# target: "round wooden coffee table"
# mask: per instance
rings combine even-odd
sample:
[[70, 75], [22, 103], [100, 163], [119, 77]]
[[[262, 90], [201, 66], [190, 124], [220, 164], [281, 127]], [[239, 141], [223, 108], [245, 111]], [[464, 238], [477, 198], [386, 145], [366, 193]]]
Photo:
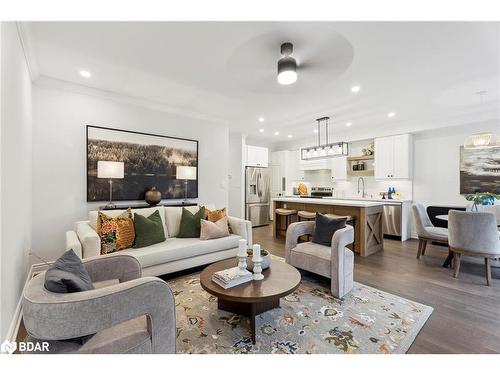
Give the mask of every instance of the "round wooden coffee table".
[[280, 298], [292, 293], [299, 285], [301, 280], [301, 276], [298, 270], [294, 267], [284, 262], [278, 261], [273, 261], [268, 269], [263, 271], [264, 279], [260, 281], [252, 281], [227, 289], [221, 287], [212, 281], [212, 273], [225, 269], [237, 266], [237, 260], [233, 258], [217, 262], [206, 267], [202, 272], [200, 276], [200, 283], [204, 290], [218, 298], [218, 308], [222, 310], [230, 312], [250, 318], [252, 340], [255, 345], [255, 317], [263, 312], [280, 307]]

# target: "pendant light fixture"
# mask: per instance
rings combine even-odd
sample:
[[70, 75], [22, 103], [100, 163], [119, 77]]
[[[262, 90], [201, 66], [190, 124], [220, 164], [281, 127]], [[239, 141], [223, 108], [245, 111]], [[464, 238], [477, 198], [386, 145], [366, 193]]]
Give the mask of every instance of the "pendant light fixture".
[[[500, 147], [500, 136], [496, 134], [489, 132], [485, 132], [483, 133], [477, 133], [473, 134], [466, 138], [464, 142], [464, 149], [480, 149], [489, 148]], [[488, 93], [484, 89], [475, 93], [480, 97], [480, 105], [482, 106], [484, 103], [484, 96]]]
[[[332, 143], [329, 142], [329, 117], [324, 117], [316, 119], [317, 125], [318, 145], [316, 146], [301, 148], [301, 160], [308, 160], [321, 159], [333, 157], [346, 156], [348, 155], [348, 143], [344, 142], [340, 142]], [[321, 139], [322, 129], [325, 134], [326, 142], [322, 144]]]
[[281, 53], [284, 57], [281, 58], [278, 62], [277, 68], [278, 72], [277, 79], [280, 84], [285, 85], [289, 85], [294, 83], [297, 79], [297, 64], [295, 59], [290, 56], [293, 52], [293, 44], [289, 42], [281, 44]]

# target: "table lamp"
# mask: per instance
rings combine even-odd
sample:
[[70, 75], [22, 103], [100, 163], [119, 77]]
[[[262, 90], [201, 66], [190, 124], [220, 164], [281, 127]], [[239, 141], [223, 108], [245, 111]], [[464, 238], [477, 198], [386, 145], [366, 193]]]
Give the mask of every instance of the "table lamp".
[[98, 161], [97, 166], [97, 178], [107, 178], [109, 183], [110, 190], [109, 191], [109, 203], [104, 208], [116, 208], [116, 205], [112, 201], [112, 189], [113, 179], [124, 179], [124, 162], [104, 161]]
[[176, 169], [176, 178], [186, 180], [184, 181], [185, 187], [185, 200], [187, 199], [188, 185], [188, 180], [196, 180], [197, 178], [197, 169], [196, 167], [188, 166], [177, 166]]

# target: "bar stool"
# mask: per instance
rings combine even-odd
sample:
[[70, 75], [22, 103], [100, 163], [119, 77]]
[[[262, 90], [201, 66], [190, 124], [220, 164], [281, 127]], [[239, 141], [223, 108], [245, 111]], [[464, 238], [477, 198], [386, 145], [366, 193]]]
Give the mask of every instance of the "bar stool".
[[[311, 221], [315, 220], [316, 214], [316, 212], [304, 211], [300, 210], [302, 211], [298, 211], [297, 215], [298, 217], [298, 221]], [[311, 235], [308, 234], [306, 235], [299, 238], [300, 241], [304, 236], [306, 242], [310, 241]]]
[[[275, 210], [276, 216], [276, 237], [279, 237], [280, 232], [283, 231], [287, 232], [286, 231], [288, 227], [292, 222], [293, 217], [297, 215], [297, 211], [295, 210], [282, 208], [278, 208]], [[282, 218], [283, 217], [285, 217], [285, 229], [281, 228]]]

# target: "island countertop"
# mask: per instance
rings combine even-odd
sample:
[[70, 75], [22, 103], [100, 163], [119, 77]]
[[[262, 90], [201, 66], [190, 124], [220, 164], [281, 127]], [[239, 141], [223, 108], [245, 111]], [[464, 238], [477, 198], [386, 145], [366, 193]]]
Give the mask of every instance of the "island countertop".
[[315, 204], [337, 206], [360, 207], [370, 207], [383, 206], [383, 203], [379, 202], [370, 201], [364, 200], [350, 200], [342, 199], [320, 198], [300, 198], [282, 197], [277, 198], [273, 198], [273, 201], [281, 202], [288, 203], [286, 202], [292, 203]]

